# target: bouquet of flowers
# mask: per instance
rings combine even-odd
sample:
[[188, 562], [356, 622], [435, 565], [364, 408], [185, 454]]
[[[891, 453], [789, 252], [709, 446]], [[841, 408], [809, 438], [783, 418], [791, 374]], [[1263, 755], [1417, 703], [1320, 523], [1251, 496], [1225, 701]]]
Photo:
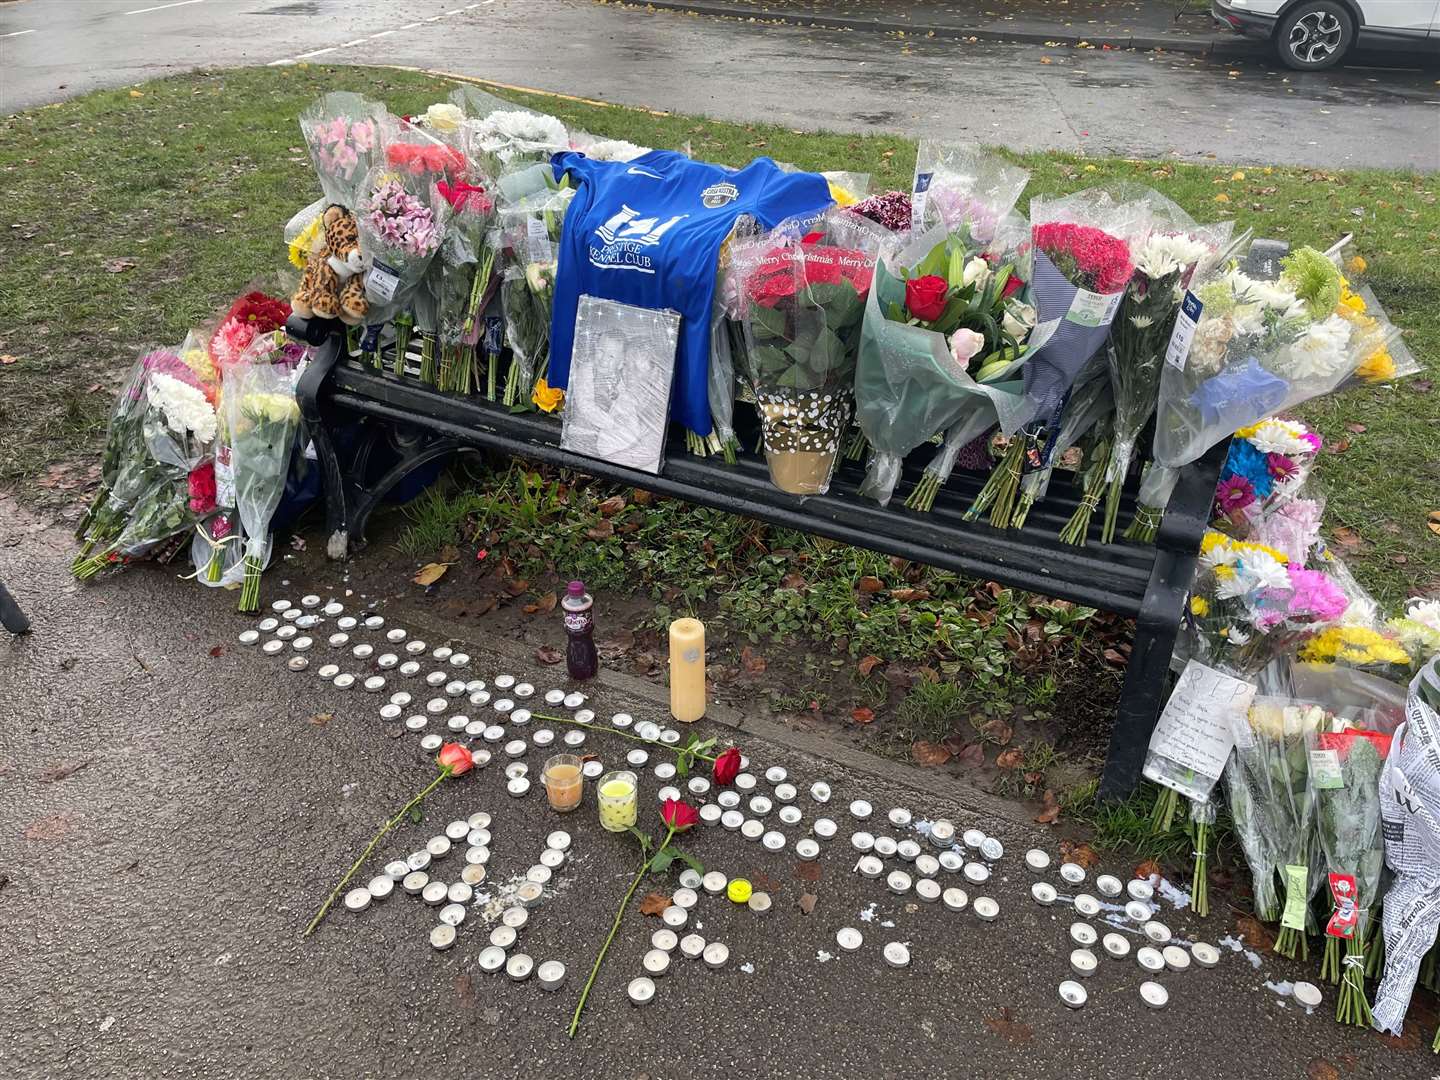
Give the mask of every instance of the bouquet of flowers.
[[1300, 422], [1270, 418], [1236, 431], [1217, 483], [1214, 508], [1215, 516], [1226, 518], [1237, 527], [1252, 528], [1261, 516], [1267, 517], [1295, 498], [1308, 476], [1323, 439]]
[[381, 129], [385, 165], [394, 172], [413, 178], [415, 187], [423, 189], [431, 184], [456, 181], [467, 172], [467, 160], [459, 146], [462, 136], [459, 120], [447, 114], [444, 110], [458, 108], [444, 104], [430, 107], [432, 111], [410, 120], [385, 116]]
[[[1101, 542], [1110, 543], [1114, 538], [1122, 486], [1129, 470], [1136, 440], [1155, 409], [1161, 369], [1183, 295], [1199, 263], [1215, 256], [1221, 243], [1228, 237], [1228, 226], [1199, 230], [1184, 212], [1166, 200], [1163, 224], [1159, 223], [1135, 252], [1135, 273], [1127, 284], [1105, 349], [1115, 406], [1109, 452], [1103, 467], [1106, 496]], [[1092, 511], [1088, 503], [1082, 503], [1071, 523], [1070, 541], [1084, 544]]]
[[[1028, 171], [1007, 164], [997, 156], [968, 147], [923, 141], [918, 151], [912, 207], [913, 233], [937, 240], [943, 228], [946, 262], [959, 259], [962, 283], [983, 286], [1002, 274], [1003, 285], [993, 293], [981, 291], [974, 317], [967, 318], [951, 338], [951, 351], [958, 358], [972, 347], [981, 357], [992, 355], [998, 345], [1008, 363], [989, 367], [982, 382], [1013, 384], [1036, 313], [1027, 300], [1029, 231], [1012, 210], [1029, 177]], [[955, 423], [943, 434], [942, 448], [932, 459], [905, 504], [914, 510], [929, 511], [940, 488], [946, 483], [961, 452], [997, 424], [996, 393], [1016, 398], [1020, 387], [1009, 385], [991, 395], [975, 395]]]
[[[1378, 898], [1384, 862], [1384, 845], [1381, 829], [1379, 779], [1390, 744], [1389, 735], [1351, 728], [1343, 721], [1309, 736], [1309, 771], [1310, 797], [1316, 808], [1315, 821], [1320, 849], [1325, 861], [1334, 908], [1326, 927], [1326, 940], [1321, 977], [1341, 984], [1336, 1016], [1341, 1023], [1370, 1027], [1372, 1018], [1365, 992], [1364, 948], [1372, 907]], [[1345, 944], [1343, 963], [1340, 943]]]
[[[1282, 956], [1308, 958], [1308, 931], [1315, 928], [1308, 904], [1320, 882], [1314, 825], [1316, 808], [1309, 781], [1309, 746], [1320, 731], [1328, 730], [1334, 719], [1319, 705], [1278, 698], [1257, 698], [1249, 711], [1248, 722], [1236, 726], [1236, 751], [1232, 765], [1243, 777], [1243, 783], [1261, 804], [1273, 838], [1264, 855], [1272, 859], [1284, 885], [1285, 902], [1280, 915], [1282, 927], [1273, 949]], [[1257, 871], [1254, 883], [1258, 916], [1267, 920], [1275, 916], [1273, 881], [1269, 881], [1262, 908], [1262, 881], [1247, 848], [1247, 859]]]
[[[75, 533], [82, 546], [72, 562], [71, 571], [78, 577], [91, 577], [115, 559], [131, 518], [140, 512], [141, 496], [157, 497], [160, 493], [156, 487], [164, 480], [174, 485], [176, 478], [152, 455], [147, 437], [147, 420], [155, 405], [150, 394], [151, 377], [158, 374], [204, 397], [204, 384], [175, 349], [157, 349], [142, 356], [133, 367], [115, 403], [101, 461], [101, 486]], [[152, 531], [155, 515], [147, 512], [147, 531]]]
[[[970, 415], [978, 399], [984, 399], [1002, 421], [1024, 406], [1014, 374], [1022, 362], [1023, 348], [1004, 317], [1004, 300], [1012, 269], [1008, 264], [993, 270], [982, 256], [967, 250], [963, 239], [939, 226], [878, 261], [861, 334], [856, 383], [857, 419], [873, 451], [860, 493], [887, 505], [898, 479], [904, 457], [918, 445]], [[989, 413], [980, 415], [972, 439], [995, 421]]]
[[842, 436], [850, 419], [856, 356], [865, 306], [884, 229], [845, 210], [831, 209], [812, 222], [786, 221], [743, 253], [736, 253], [733, 273], [741, 294], [740, 322], [745, 335], [744, 372], [756, 400], [772, 481], [782, 490], [800, 495], [826, 492]]
[[299, 118], [301, 130], [327, 202], [355, 211], [380, 145], [380, 121], [389, 114], [382, 104], [353, 93], [333, 92], [323, 96], [304, 111]]
[[1077, 376], [1103, 344], [1134, 269], [1133, 245], [1144, 234], [1149, 218], [1145, 200], [1117, 200], [1103, 190], [1091, 189], [1058, 200], [1034, 199], [1031, 205], [1034, 268], [1031, 284], [1037, 319], [1025, 365], [1025, 407], [1001, 426], [1008, 433], [1024, 428], [1023, 437], [1013, 439], [1006, 454], [966, 516], [972, 520], [988, 509], [991, 524], [1003, 528], [1010, 525], [1023, 466], [1040, 467], [1050, 459], [1049, 437], [1058, 427], [1065, 399]]
[[1199, 317], [1182, 322], [1190, 344], [1178, 343], [1161, 375], [1153, 466], [1141, 485], [1140, 503], [1127, 538], [1151, 541], [1181, 466], [1197, 460], [1208, 448], [1237, 430], [1335, 388], [1354, 371], [1371, 343], [1338, 311], [1345, 286], [1338, 267], [1323, 252], [1301, 247], [1282, 259], [1279, 279], [1263, 280], [1231, 267], [1220, 267], [1190, 290]]
[[1398, 641], [1410, 656], [1412, 672], [1417, 671], [1440, 653], [1440, 600], [1415, 597], [1408, 600], [1404, 614], [1390, 620], [1386, 626], [1395, 632]]
[[560, 404], [547, 384], [542, 387], [548, 364], [549, 333], [563, 217], [574, 192], [564, 180], [559, 187], [500, 207], [499, 216], [507, 262], [499, 289], [505, 320], [506, 340], [513, 354], [505, 385], [504, 403], [512, 407], [546, 403], [550, 412]]
[[464, 126], [464, 146], [467, 157], [488, 175], [497, 176], [518, 164], [545, 162], [555, 153], [569, 148], [570, 138], [563, 124], [554, 117], [505, 103], [480, 118], [467, 120]]
[[288, 367], [268, 364], [243, 363], [235, 367], [227, 378], [224, 402], [230, 441], [237, 507], [245, 538], [244, 579], [238, 611], [249, 612], [258, 611], [260, 578], [269, 555], [269, 524], [282, 496], [300, 416]]
[[470, 394], [474, 381], [474, 355], [481, 328], [480, 316], [491, 294], [490, 288], [496, 253], [487, 239], [495, 219], [493, 199], [485, 186], [461, 180], [451, 183], [441, 180], [436, 186], [437, 193], [452, 207], [450, 227], [440, 251], [438, 311], [439, 330], [442, 359], [440, 367], [440, 389]]
[[291, 307], [288, 301], [271, 296], [259, 289], [251, 289], [236, 299], [221, 317], [208, 342], [208, 354], [221, 375], [242, 358], [257, 336], [282, 329], [291, 313]]
[[416, 292], [444, 238], [449, 215], [449, 203], [437, 194], [433, 185], [421, 185], [405, 175], [383, 166], [372, 171], [366, 193], [356, 210], [355, 220], [366, 265], [364, 288], [370, 307], [368, 321], [375, 326], [389, 321], [406, 308]]

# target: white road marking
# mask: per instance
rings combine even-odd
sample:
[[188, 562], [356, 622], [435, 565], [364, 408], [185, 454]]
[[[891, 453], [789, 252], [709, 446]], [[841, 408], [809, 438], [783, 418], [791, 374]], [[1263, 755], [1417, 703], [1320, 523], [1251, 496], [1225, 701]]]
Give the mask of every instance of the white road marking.
[[0, 34], [0, 38], [6, 38], [18, 36], [36, 32], [34, 28], [25, 30], [12, 32], [4, 34]]
[[413, 29], [418, 27], [422, 24], [417, 21], [405, 25], [400, 28], [402, 30], [408, 30]]
[[[286, 58], [270, 62], [265, 66], [282, 66], [342, 49], [354, 47], [366, 42], [392, 35], [398, 32], [418, 28], [423, 24], [420, 20], [398, 28], [377, 32], [371, 35], [346, 42], [336, 46], [319, 49], [290, 58]], [[463, 9], [454, 9], [439, 15], [426, 18], [423, 22], [435, 22], [445, 17], [460, 14], [464, 11], [493, 2], [493, 0], [480, 0]], [[179, 0], [179, 2], [162, 6], [168, 7], [177, 6], [187, 3], [201, 2], [201, 0]], [[34, 31], [22, 31], [18, 33], [28, 33]], [[159, 10], [157, 8], [142, 10]], [[0, 35], [2, 37], [16, 35]], [[140, 12], [129, 12], [133, 14]]]
[[458, 8], [446, 12], [445, 15], [450, 16], [456, 15], [462, 13], [464, 9]]
[[392, 29], [392, 30], [381, 31], [371, 35], [371, 40], [391, 35], [398, 31]]
[[135, 15], [202, 2], [204, 0], [175, 0], [175, 2], [124, 12], [123, 15]]
[[335, 51], [337, 47], [327, 47], [296, 56], [296, 60], [309, 58]]
[[356, 46], [368, 40], [367, 38], [363, 38], [359, 39], [355, 39], [344, 43], [334, 48], [347, 48]]

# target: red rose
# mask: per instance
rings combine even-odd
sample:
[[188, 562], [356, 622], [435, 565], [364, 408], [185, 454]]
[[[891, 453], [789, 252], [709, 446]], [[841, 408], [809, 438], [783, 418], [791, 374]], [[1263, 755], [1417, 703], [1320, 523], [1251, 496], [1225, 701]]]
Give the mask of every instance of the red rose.
[[1002, 298], [1007, 299], [1023, 289], [1025, 284], [1018, 275], [1012, 272], [1006, 283], [1002, 293]]
[[916, 279], [908, 280], [905, 287], [906, 297], [906, 306], [911, 316], [926, 321], [933, 321], [943, 314], [949, 286], [945, 279], [937, 275], [929, 275]]
[[713, 780], [716, 785], [726, 786], [732, 783], [741, 770], [741, 754], [737, 747], [729, 747], [715, 759], [713, 770]]
[[451, 742], [443, 745], [437, 757], [437, 763], [443, 769], [447, 769], [450, 776], [459, 776], [473, 768], [473, 760], [470, 752], [463, 744]]
[[676, 832], [682, 832], [698, 823], [699, 819], [697, 810], [681, 800], [673, 799], [667, 799], [662, 807], [661, 812], [662, 821], [671, 829]]

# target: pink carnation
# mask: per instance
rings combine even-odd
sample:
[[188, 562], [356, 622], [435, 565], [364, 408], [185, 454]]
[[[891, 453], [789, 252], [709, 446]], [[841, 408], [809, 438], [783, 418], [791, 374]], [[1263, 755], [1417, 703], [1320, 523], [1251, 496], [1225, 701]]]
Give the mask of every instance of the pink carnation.
[[1331, 622], [1343, 615], [1348, 605], [1348, 598], [1324, 572], [1308, 570], [1292, 565], [1287, 567], [1292, 590], [1287, 609], [1291, 615], [1308, 615], [1321, 622]]
[[210, 351], [212, 359], [222, 372], [240, 360], [259, 332], [256, 326], [232, 316], [224, 321], [216, 331], [210, 342]]

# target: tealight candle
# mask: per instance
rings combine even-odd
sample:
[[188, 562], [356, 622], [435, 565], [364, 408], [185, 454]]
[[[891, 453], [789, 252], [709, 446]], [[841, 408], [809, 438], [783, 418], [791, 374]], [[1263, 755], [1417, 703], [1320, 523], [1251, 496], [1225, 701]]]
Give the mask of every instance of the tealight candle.
[[670, 709], [675, 719], [683, 723], [691, 723], [701, 718], [706, 712], [705, 681], [705, 628], [698, 619], [682, 618], [671, 623], [669, 631], [670, 645]]
[[637, 787], [635, 774], [627, 771], [617, 771], [605, 775], [599, 782], [597, 801], [602, 827], [611, 832], [623, 832], [635, 825], [637, 818]]

